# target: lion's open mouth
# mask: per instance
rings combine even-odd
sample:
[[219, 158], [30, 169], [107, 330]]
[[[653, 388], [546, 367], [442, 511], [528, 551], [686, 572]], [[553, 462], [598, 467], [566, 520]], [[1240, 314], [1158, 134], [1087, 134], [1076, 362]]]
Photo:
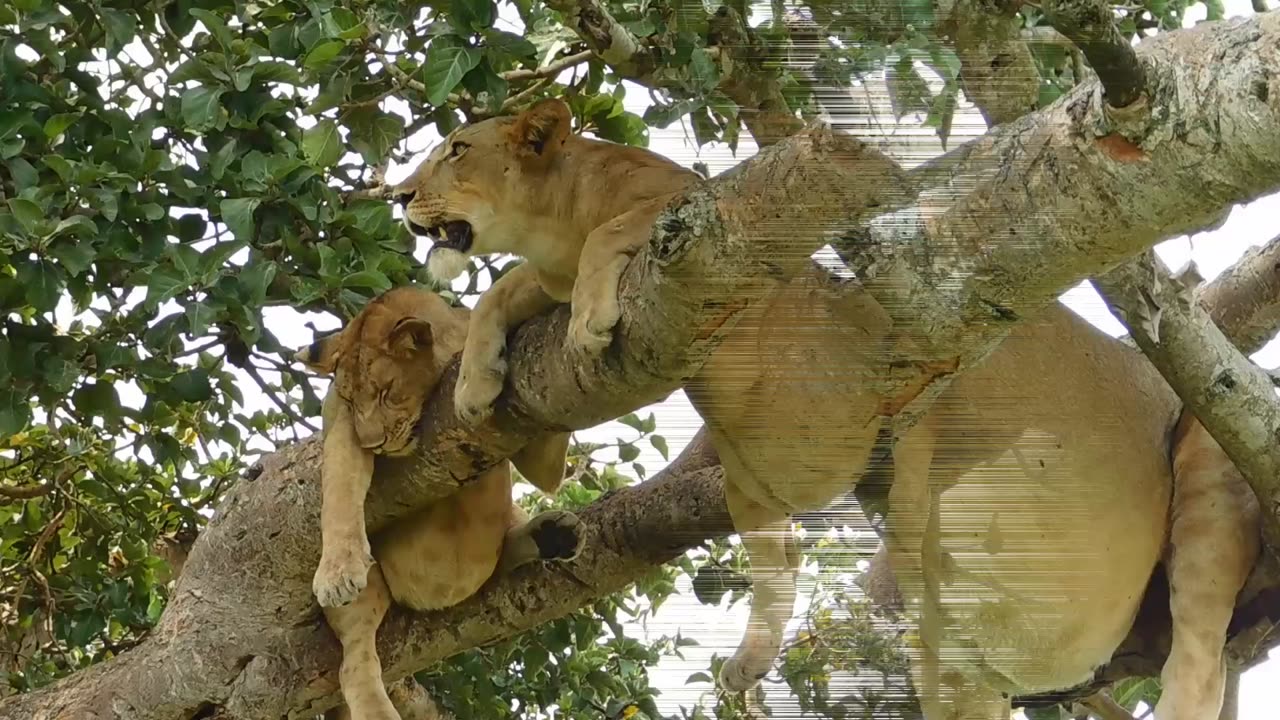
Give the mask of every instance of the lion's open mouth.
[[424, 229], [415, 224], [414, 229], [421, 230], [420, 234], [426, 235], [432, 238], [434, 247], [454, 250], [466, 254], [471, 248], [473, 241], [473, 235], [472, 228], [469, 222], [462, 220], [450, 221]]

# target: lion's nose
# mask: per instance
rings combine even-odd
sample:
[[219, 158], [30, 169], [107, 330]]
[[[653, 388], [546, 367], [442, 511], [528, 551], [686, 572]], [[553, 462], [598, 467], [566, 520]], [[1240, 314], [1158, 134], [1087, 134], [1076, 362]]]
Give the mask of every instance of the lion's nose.
[[413, 199], [416, 193], [411, 190], [398, 190], [393, 195], [393, 200], [403, 207], [408, 205]]

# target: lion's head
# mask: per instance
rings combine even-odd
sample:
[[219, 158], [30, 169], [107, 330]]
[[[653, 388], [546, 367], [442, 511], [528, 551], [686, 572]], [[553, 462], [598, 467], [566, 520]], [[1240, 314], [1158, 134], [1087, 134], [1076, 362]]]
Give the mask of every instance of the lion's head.
[[550, 208], [534, 207], [554, 196], [544, 192], [549, 170], [570, 134], [571, 112], [563, 100], [543, 100], [516, 116], [494, 118], [458, 128], [433, 149], [409, 177], [394, 190], [395, 198], [405, 206], [405, 222], [410, 232], [434, 238], [428, 261], [433, 276], [450, 280], [464, 271], [467, 256], [514, 251], [546, 222], [537, 217]]
[[317, 373], [334, 376], [332, 391], [351, 408], [357, 438], [363, 448], [383, 455], [403, 455], [412, 451], [416, 442], [416, 427], [425, 401], [438, 382], [451, 358], [463, 348], [469, 311], [450, 307], [443, 298], [425, 289], [411, 286], [392, 289], [371, 301], [346, 327], [334, 334], [318, 339], [294, 357]]

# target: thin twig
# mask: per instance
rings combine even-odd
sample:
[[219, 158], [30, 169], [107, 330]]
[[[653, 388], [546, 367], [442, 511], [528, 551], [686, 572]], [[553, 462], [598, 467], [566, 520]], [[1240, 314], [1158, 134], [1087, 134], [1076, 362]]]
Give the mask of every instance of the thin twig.
[[1101, 691], [1082, 700], [1078, 703], [1101, 720], [1134, 720], [1132, 715], [1122, 706], [1103, 691]]
[[515, 82], [534, 79], [553, 78], [561, 72], [569, 68], [579, 65], [592, 59], [596, 54], [590, 50], [585, 50], [580, 52], [564, 57], [543, 67], [535, 69], [518, 69], [499, 73], [500, 77], [509, 82]]
[[318, 429], [280, 399], [277, 394], [262, 377], [256, 367], [247, 362], [242, 368], [259, 386], [263, 391], [280, 409], [288, 418], [301, 425], [313, 432], [320, 432]]

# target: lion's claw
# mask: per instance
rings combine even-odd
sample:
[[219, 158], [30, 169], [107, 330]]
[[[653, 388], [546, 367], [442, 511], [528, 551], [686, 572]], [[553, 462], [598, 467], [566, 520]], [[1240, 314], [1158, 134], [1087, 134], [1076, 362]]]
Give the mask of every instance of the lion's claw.
[[455, 388], [454, 403], [457, 414], [464, 423], [470, 426], [479, 425], [492, 415], [494, 403], [502, 389], [502, 381], [482, 373], [477, 377], [460, 378]]

